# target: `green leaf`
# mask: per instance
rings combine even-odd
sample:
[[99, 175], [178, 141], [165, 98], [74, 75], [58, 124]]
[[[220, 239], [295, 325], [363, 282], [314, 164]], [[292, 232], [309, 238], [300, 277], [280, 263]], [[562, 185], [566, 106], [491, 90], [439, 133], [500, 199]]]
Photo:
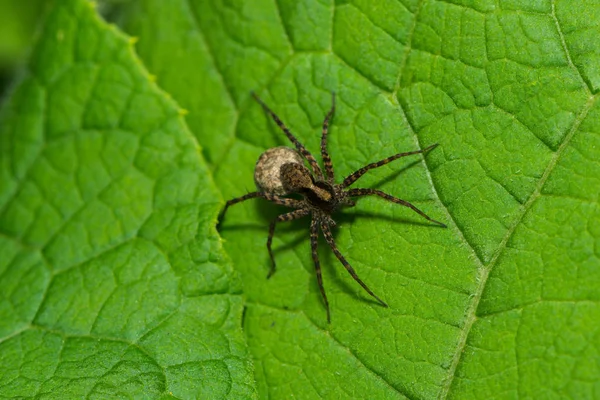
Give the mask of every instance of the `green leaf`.
[[43, 11], [45, 3], [41, 0], [30, 0], [26, 7], [18, 2], [14, 2], [4, 1], [0, 2], [0, 73], [5, 68], [13, 68], [15, 63], [19, 61], [31, 43], [38, 19], [45, 13]]
[[0, 122], [0, 294], [0, 393], [5, 398], [30, 397], [76, 398], [90, 397], [131, 398], [247, 398], [255, 395], [251, 363], [240, 325], [243, 309], [239, 279], [224, 253], [214, 227], [221, 200], [196, 143], [183, 121], [181, 108], [154, 85], [132, 51], [132, 41], [100, 20], [87, 0], [57, 1], [45, 24], [27, 70], [1, 111]]
[[[141, 38], [137, 50], [162, 87], [191, 112], [185, 118], [204, 150], [224, 199], [254, 190], [252, 167], [263, 149], [289, 143], [248, 94], [255, 89], [312, 152], [318, 154], [321, 124], [335, 90], [339, 102], [330, 135], [330, 148], [338, 180], [365, 164], [398, 152], [440, 143], [428, 156], [401, 160], [366, 175], [355, 186], [376, 187], [407, 200], [449, 225], [447, 230], [431, 227], [408, 209], [367, 197], [335, 217], [337, 244], [366, 283], [391, 306], [380, 308], [348, 275], [323, 242], [319, 244], [325, 284], [332, 310], [332, 324], [328, 326], [316, 282], [308, 241], [307, 221], [278, 226], [274, 243], [278, 272], [268, 281], [269, 258], [265, 246], [269, 221], [284, 210], [257, 200], [232, 207], [220, 230], [244, 286], [245, 302], [213, 231], [219, 198], [173, 103], [150, 84], [121, 36], [100, 24], [86, 7], [58, 8], [50, 19], [27, 76], [5, 109], [1, 120], [0, 209], [2, 287], [10, 290], [1, 304], [3, 371], [0, 388], [5, 396], [58, 393], [58, 397], [88, 395], [214, 397], [231, 386], [230, 397], [251, 396], [250, 369], [239, 330], [242, 304], [246, 307], [243, 329], [254, 363], [254, 376], [261, 397], [286, 398], [596, 398], [600, 392], [599, 377], [600, 197], [599, 7], [591, 2], [547, 1], [360, 1], [173, 1], [139, 0], [119, 15], [124, 28]], [[133, 70], [125, 80], [118, 69]]]
[[258, 155], [268, 147], [290, 144], [248, 94], [256, 90], [315, 155], [319, 150], [320, 125], [330, 105], [330, 92], [337, 92], [338, 104], [329, 143], [338, 179], [366, 164], [397, 152], [441, 144], [427, 156], [400, 160], [360, 179], [356, 186], [377, 187], [412, 202], [450, 226], [445, 230], [430, 226], [409, 210], [375, 199], [362, 199], [356, 207], [336, 216], [338, 246], [368, 285], [391, 306], [387, 310], [374, 303], [321, 243], [325, 285], [332, 307], [332, 325], [327, 325], [310, 254], [306, 221], [278, 226], [274, 242], [278, 272], [268, 281], [269, 258], [265, 246], [268, 222], [284, 210], [257, 200], [237, 205], [229, 211], [221, 230], [228, 252], [242, 276], [247, 303], [244, 328], [255, 363], [255, 378], [263, 398], [449, 398], [595, 398], [600, 392], [599, 350], [600, 242], [598, 195], [600, 170], [599, 59], [600, 8], [591, 2], [547, 1], [337, 1], [205, 1], [167, 2], [147, 0], [132, 4], [121, 17], [124, 28], [141, 39], [137, 48], [160, 84], [190, 110], [189, 125], [204, 148], [224, 198], [232, 198], [253, 190], [253, 167]]

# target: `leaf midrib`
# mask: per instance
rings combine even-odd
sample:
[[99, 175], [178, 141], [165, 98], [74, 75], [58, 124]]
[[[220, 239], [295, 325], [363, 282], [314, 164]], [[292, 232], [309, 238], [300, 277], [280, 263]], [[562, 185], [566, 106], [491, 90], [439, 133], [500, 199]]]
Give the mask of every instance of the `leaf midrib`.
[[490, 272], [494, 268], [507, 246], [506, 246], [526, 214], [541, 195], [541, 190], [550, 175], [554, 169], [565, 149], [568, 145], [577, 131], [580, 125], [596, 101], [597, 97], [592, 95], [582, 109], [565, 138], [551, 159], [529, 198], [521, 208], [521, 212], [513, 224], [507, 231], [487, 266], [483, 266], [479, 271], [479, 275], [477, 279], [480, 283], [477, 287], [473, 300], [466, 314], [466, 322], [458, 343], [457, 350], [455, 354], [445, 383], [442, 388], [439, 398], [446, 399], [448, 395], [454, 379], [457, 368], [466, 345], [466, 341], [472, 326], [477, 319], [476, 312], [484, 290]]

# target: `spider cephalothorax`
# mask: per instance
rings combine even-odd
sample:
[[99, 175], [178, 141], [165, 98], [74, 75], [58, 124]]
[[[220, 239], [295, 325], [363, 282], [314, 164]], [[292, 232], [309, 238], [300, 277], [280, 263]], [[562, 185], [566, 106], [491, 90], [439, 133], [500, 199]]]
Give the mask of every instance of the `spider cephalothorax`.
[[[253, 198], [261, 197], [276, 204], [292, 208], [293, 211], [280, 215], [270, 225], [267, 246], [272, 263], [268, 278], [275, 272], [275, 262], [271, 247], [275, 226], [279, 222], [289, 221], [311, 215], [310, 236], [312, 253], [318, 284], [326, 309], [328, 322], [330, 322], [330, 312], [328, 300], [323, 286], [320, 263], [317, 251], [319, 229], [323, 232], [324, 238], [336, 256], [353, 278], [373, 297], [386, 308], [387, 304], [371, 291], [367, 285], [360, 279], [354, 270], [337, 248], [330, 228], [336, 224], [331, 216], [339, 207], [356, 205], [353, 197], [373, 195], [410, 208], [426, 219], [446, 228], [446, 225], [431, 218], [409, 202], [392, 196], [376, 189], [347, 188], [368, 171], [405, 156], [426, 152], [436, 147], [437, 143], [422, 150], [399, 153], [380, 161], [369, 164], [349, 175], [339, 184], [334, 183], [334, 172], [330, 156], [327, 150], [327, 138], [329, 122], [335, 110], [335, 95], [332, 95], [332, 106], [323, 123], [321, 143], [321, 154], [325, 170], [322, 170], [314, 157], [291, 133], [275, 113], [257, 96], [253, 93], [254, 97], [296, 147], [299, 157], [293, 149], [277, 148], [268, 150], [262, 155], [257, 164], [255, 177], [259, 190], [228, 201], [223, 211], [223, 215], [229, 206]], [[283, 197], [291, 194], [300, 195], [302, 199]], [[307, 161], [311, 170], [302, 164], [302, 159]], [[274, 161], [268, 157], [279, 157], [279, 153], [284, 155]], [[265, 180], [263, 176], [269, 176], [270, 180]], [[262, 168], [267, 164], [269, 168]]]

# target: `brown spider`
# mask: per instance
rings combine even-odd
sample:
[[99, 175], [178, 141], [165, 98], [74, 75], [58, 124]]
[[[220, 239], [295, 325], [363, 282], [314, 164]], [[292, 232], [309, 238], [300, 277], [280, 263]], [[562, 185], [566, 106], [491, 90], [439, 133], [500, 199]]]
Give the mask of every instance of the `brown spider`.
[[330, 227], [337, 225], [331, 216], [341, 206], [353, 206], [357, 203], [351, 198], [369, 195], [379, 196], [388, 201], [408, 207], [426, 219], [443, 227], [447, 225], [431, 218], [409, 202], [392, 196], [376, 189], [362, 188], [346, 189], [369, 170], [382, 166], [401, 157], [427, 152], [438, 145], [434, 144], [422, 150], [400, 153], [362, 167], [348, 176], [339, 184], [335, 184], [333, 165], [327, 149], [328, 126], [335, 109], [335, 93], [332, 94], [332, 106], [325, 118], [322, 127], [321, 154], [325, 169], [322, 171], [313, 155], [303, 146], [278, 117], [256, 94], [251, 93], [256, 100], [283, 131], [312, 169], [312, 173], [304, 165], [292, 162], [283, 164], [279, 170], [284, 195], [291, 194], [301, 195], [302, 199], [295, 199], [264, 191], [256, 191], [228, 201], [225, 206], [222, 215], [226, 212], [229, 206], [254, 198], [261, 197], [273, 203], [295, 209], [295, 210], [278, 216], [270, 225], [267, 247], [272, 263], [268, 278], [275, 272], [275, 261], [271, 247], [275, 226], [279, 222], [289, 221], [311, 215], [310, 236], [312, 253], [318, 284], [326, 308], [328, 324], [330, 320], [330, 312], [328, 300], [323, 286], [320, 262], [317, 251], [319, 227], [323, 233], [324, 237], [336, 256], [353, 278], [369, 294], [385, 307], [389, 306], [376, 295], [369, 288], [358, 276], [354, 270], [337, 248]]

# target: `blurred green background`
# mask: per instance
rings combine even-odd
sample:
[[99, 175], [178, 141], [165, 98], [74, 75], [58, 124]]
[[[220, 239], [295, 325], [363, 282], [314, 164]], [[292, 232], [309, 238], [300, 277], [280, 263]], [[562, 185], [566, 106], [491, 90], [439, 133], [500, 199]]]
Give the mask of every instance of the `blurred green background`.
[[[13, 81], [26, 61], [32, 45], [35, 41], [37, 31], [46, 14], [54, 2], [53, 0], [0, 0], [0, 101], [6, 97], [7, 92], [10, 88]], [[119, 5], [131, 0], [97, 0], [98, 10], [109, 21], [116, 19], [115, 15]]]
[[33, 41], [37, 28], [50, 3], [48, 0], [28, 0], [24, 1], [12, 0], [0, 0], [0, 97], [5, 97], [6, 92], [13, 78], [26, 58], [27, 54]]

